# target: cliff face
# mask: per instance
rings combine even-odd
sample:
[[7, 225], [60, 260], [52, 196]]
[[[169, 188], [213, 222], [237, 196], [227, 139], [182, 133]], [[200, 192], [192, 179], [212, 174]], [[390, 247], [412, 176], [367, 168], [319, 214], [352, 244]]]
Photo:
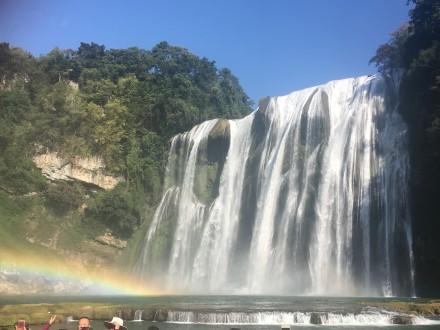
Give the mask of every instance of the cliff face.
[[52, 181], [57, 180], [64, 180], [68, 181], [77, 180], [95, 185], [107, 190], [112, 189], [120, 182], [124, 180], [120, 177], [112, 176], [105, 174], [105, 165], [101, 158], [95, 157], [82, 158], [77, 156], [67, 159], [60, 156], [55, 152], [36, 155], [33, 159], [36, 166], [41, 169], [43, 174]]
[[[435, 107], [434, 96], [430, 95], [426, 96], [423, 92], [415, 88], [415, 84], [406, 78], [402, 83], [400, 100], [401, 110], [408, 124], [410, 161], [411, 167], [410, 179], [411, 199], [411, 208], [413, 223], [413, 239], [416, 270], [417, 295], [427, 297], [435, 297], [440, 295], [440, 256], [439, 252], [440, 246], [438, 235], [440, 228], [440, 210], [438, 204], [440, 192], [440, 127], [435, 120]], [[440, 95], [437, 91], [436, 99], [440, 101]]]
[[[63, 157], [59, 154], [53, 152], [38, 155], [33, 158], [33, 162], [52, 183], [47, 186], [56, 187], [61, 185], [74, 186], [82, 186], [80, 192], [74, 190], [76, 194], [81, 193], [81, 202], [77, 205], [72, 206], [60, 213], [55, 211], [49, 202], [50, 198], [48, 190], [20, 195], [9, 194], [0, 191], [0, 228], [0, 260], [7, 263], [0, 265], [0, 294], [60, 293], [83, 292], [88, 290], [88, 285], [59, 275], [52, 276], [43, 271], [25, 269], [30, 263], [21, 261], [26, 257], [30, 260], [40, 260], [39, 264], [44, 265], [47, 261], [51, 265], [55, 263], [54, 269], [61, 265], [80, 271], [97, 271], [112, 266], [128, 249], [128, 241], [120, 239], [104, 224], [84, 216], [85, 209], [92, 203], [95, 195], [109, 193], [123, 178], [106, 174], [106, 165], [100, 157]], [[63, 190], [58, 190], [55, 194], [63, 195]], [[63, 198], [69, 200], [70, 194]]]

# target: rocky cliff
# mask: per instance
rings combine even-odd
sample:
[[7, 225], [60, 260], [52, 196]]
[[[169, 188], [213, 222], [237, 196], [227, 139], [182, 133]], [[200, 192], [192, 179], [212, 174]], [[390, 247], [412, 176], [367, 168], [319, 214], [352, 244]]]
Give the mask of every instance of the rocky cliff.
[[97, 157], [90, 157], [84, 158], [76, 156], [68, 158], [64, 158], [55, 152], [51, 152], [38, 155], [33, 158], [33, 160], [36, 166], [41, 169], [43, 174], [52, 181], [55, 180], [63, 180], [67, 181], [76, 180], [92, 184], [107, 190], [114, 188], [117, 184], [123, 180], [122, 178], [105, 174], [105, 165], [101, 158]]

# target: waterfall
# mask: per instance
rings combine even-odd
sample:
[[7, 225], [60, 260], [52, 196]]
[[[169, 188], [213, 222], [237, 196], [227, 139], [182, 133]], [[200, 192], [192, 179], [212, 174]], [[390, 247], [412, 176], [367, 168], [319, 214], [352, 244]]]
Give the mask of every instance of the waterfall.
[[167, 322], [174, 323], [199, 324], [218, 324], [241, 325], [298, 325], [296, 326], [318, 324], [333, 326], [358, 326], [362, 327], [369, 326], [389, 326], [395, 324], [403, 319], [410, 324], [421, 325], [435, 325], [440, 323], [440, 321], [432, 320], [423, 317], [419, 317], [382, 310], [368, 310], [357, 313], [307, 312], [268, 311], [254, 312], [205, 312], [183, 311], [171, 311], [167, 313]]
[[203, 293], [302, 294], [325, 295], [414, 295], [414, 280], [411, 226], [408, 203], [408, 175], [407, 128], [397, 110], [397, 88], [392, 79], [378, 75], [336, 81], [262, 101], [258, 110], [240, 120], [213, 120], [202, 123], [186, 133], [177, 135], [172, 139], [166, 174], [164, 193], [144, 240], [144, 245], [134, 271], [141, 277], [177, 292]]
[[136, 310], [135, 312], [133, 321], [142, 321], [142, 318], [143, 310]]

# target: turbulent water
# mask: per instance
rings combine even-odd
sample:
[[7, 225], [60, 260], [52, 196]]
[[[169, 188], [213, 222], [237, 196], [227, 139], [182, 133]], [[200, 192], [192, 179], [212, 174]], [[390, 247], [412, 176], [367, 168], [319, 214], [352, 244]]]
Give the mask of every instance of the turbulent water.
[[177, 292], [220, 293], [343, 295], [414, 295], [413, 261], [407, 185], [408, 178], [407, 129], [396, 109], [396, 87], [392, 79], [377, 75], [336, 81], [283, 96], [263, 100], [258, 110], [240, 120], [214, 120], [205, 122], [173, 138], [169, 155], [164, 194], [145, 238], [143, 250], [136, 266], [136, 272], [140, 277]]
[[[62, 304], [73, 302], [77, 305], [104, 304], [115, 304], [121, 306], [121, 311], [116, 314], [124, 319], [124, 325], [131, 330], [146, 330], [153, 326], [162, 330], [187, 330], [191, 329], [208, 330], [231, 330], [232, 328], [260, 330], [279, 330], [282, 324], [293, 329], [298, 325], [303, 329], [316, 329], [317, 325], [322, 329], [335, 329], [340, 327], [346, 330], [363, 329], [371, 329], [371, 327], [389, 327], [395, 330], [402, 329], [411, 330], [415, 329], [434, 330], [440, 329], [440, 320], [386, 310], [382, 306], [392, 301], [407, 304], [427, 302], [423, 299], [369, 298], [301, 297], [271, 296], [215, 296], [211, 295], [197, 296], [158, 296], [154, 297], [130, 296], [41, 296], [0, 296], [0, 304], [46, 303], [55, 304]], [[69, 318], [66, 324], [57, 324], [57, 328], [75, 330], [78, 314]], [[91, 313], [93, 328], [99, 329], [103, 327], [102, 319], [99, 314]]]
[[[371, 309], [358, 313], [336, 313], [328, 312], [324, 313], [306, 312], [264, 311], [266, 312], [203, 312], [181, 311], [168, 311], [167, 318], [167, 322], [177, 323], [200, 324], [220, 324], [243, 325], [309, 325], [318, 324], [334, 326], [388, 326], [394, 324], [393, 320], [403, 316], [393, 312], [382, 311], [375, 309]], [[413, 317], [410, 324], [419, 325], [438, 325], [439, 321], [430, 320], [423, 317]]]

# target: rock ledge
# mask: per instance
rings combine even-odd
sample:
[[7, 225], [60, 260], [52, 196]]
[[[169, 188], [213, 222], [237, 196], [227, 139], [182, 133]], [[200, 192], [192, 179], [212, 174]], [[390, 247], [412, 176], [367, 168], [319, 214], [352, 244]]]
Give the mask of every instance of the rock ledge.
[[114, 188], [117, 184], [123, 180], [121, 177], [116, 177], [105, 174], [105, 165], [102, 159], [98, 157], [92, 157], [84, 158], [76, 156], [66, 159], [60, 156], [55, 152], [36, 155], [33, 159], [36, 166], [41, 169], [43, 174], [50, 180], [62, 180], [69, 181], [78, 180], [95, 185], [107, 190]]
[[98, 242], [102, 244], [111, 246], [116, 248], [121, 249], [125, 248], [127, 245], [127, 241], [125, 241], [115, 238], [111, 233], [107, 232], [104, 235], [96, 237], [95, 240]]

